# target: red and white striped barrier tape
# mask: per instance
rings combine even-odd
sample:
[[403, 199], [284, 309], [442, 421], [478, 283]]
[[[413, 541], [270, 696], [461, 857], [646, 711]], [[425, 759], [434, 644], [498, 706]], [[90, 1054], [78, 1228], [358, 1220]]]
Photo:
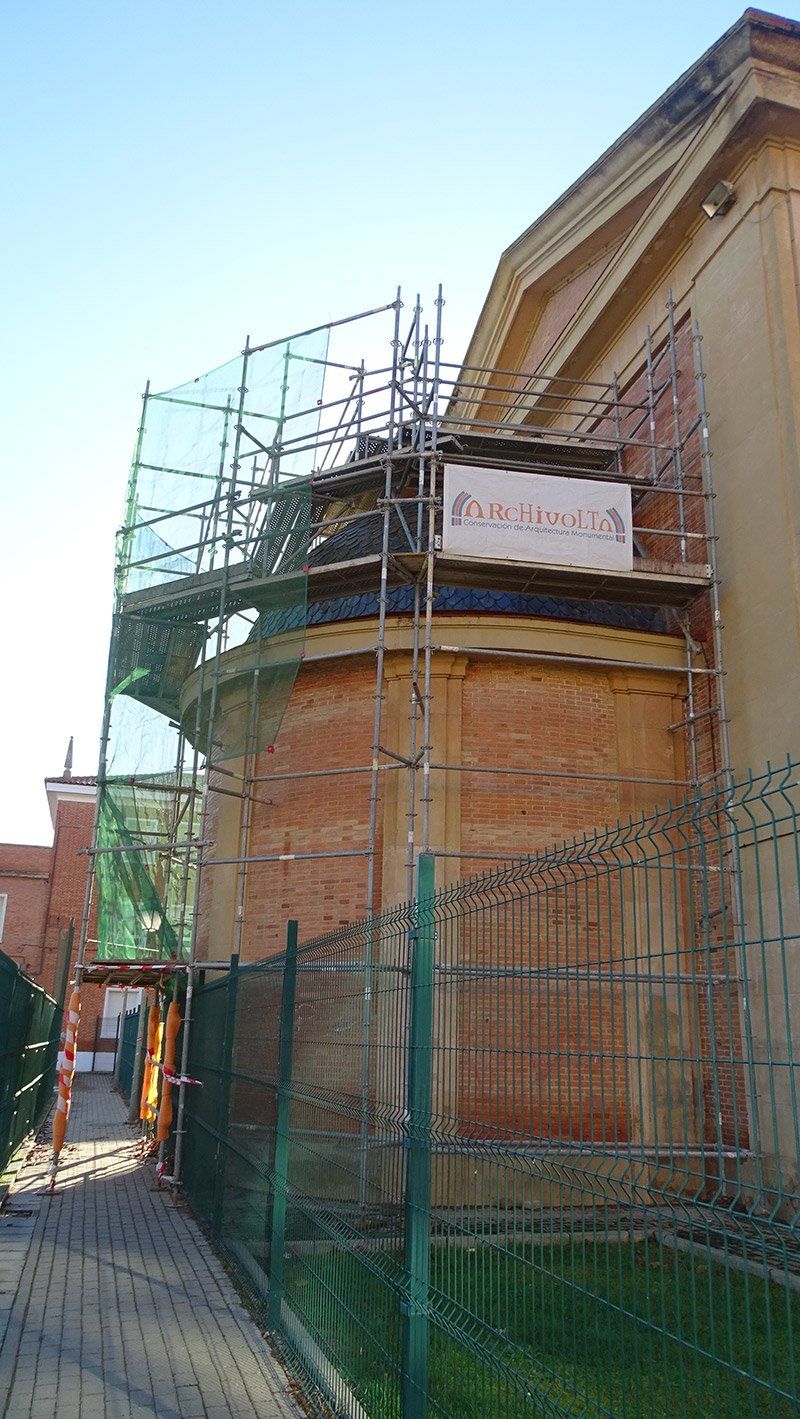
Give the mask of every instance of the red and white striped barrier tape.
[[[106, 962], [102, 960], [94, 960], [89, 963], [85, 970], [90, 971], [103, 969], [120, 979], [128, 975], [140, 976], [150, 984], [158, 984], [154, 977], [171, 976], [185, 969], [183, 963], [164, 963], [140, 961], [134, 962]], [[70, 983], [75, 984], [74, 977]]]
[[177, 1086], [185, 1085], [192, 1086], [204, 1087], [204, 1082], [190, 1076], [177, 1073], [169, 1067], [165, 1066], [153, 1056], [152, 1052], [148, 1050], [146, 1053], [147, 1058], [151, 1066], [161, 1071], [164, 1077], [165, 1081], [172, 1085]]

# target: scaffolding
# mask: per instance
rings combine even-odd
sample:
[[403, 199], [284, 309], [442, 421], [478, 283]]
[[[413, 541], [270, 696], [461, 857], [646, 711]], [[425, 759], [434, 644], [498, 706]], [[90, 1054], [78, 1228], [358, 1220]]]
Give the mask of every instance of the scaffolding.
[[[382, 783], [388, 773], [405, 782], [407, 897], [412, 897], [416, 855], [496, 861], [511, 853], [448, 850], [432, 831], [432, 774], [492, 774], [657, 785], [676, 796], [729, 776], [710, 452], [700, 331], [669, 300], [662, 329], [646, 337], [638, 362], [606, 382], [466, 365], [445, 360], [441, 287], [430, 324], [418, 299], [405, 315], [400, 292], [386, 305], [267, 344], [246, 344], [240, 356], [209, 374], [163, 393], [145, 392], [116, 563], [114, 612], [98, 775], [98, 806], [79, 960], [85, 977], [107, 980], [136, 961], [151, 972], [187, 974], [182, 1071], [185, 1075], [194, 977], [210, 963], [197, 960], [197, 933], [207, 875], [225, 866], [235, 871], [234, 953], [241, 955], [249, 880], [271, 861], [352, 857], [365, 863], [363, 911], [370, 918], [379, 908], [376, 868]], [[444, 762], [432, 755], [432, 670], [436, 654], [638, 669], [632, 660], [440, 642], [437, 632], [438, 597], [451, 589], [516, 596], [551, 595], [585, 606], [654, 607], [685, 644], [686, 713], [669, 730], [686, 738], [687, 776], [671, 778]], [[534, 473], [623, 484], [632, 491], [634, 558], [630, 571], [468, 557], [442, 546], [443, 484], [445, 466]], [[327, 598], [369, 596], [375, 640], [348, 653], [375, 658], [370, 761], [332, 767], [323, 760], [265, 774], [258, 756], [274, 747], [301, 665], [321, 661], [326, 653], [306, 649], [307, 608]], [[273, 783], [353, 775], [364, 782], [366, 841], [354, 848], [257, 853], [251, 840], [254, 808]], [[407, 747], [401, 754], [385, 745], [383, 733], [388, 622], [401, 614], [410, 628]], [[221, 856], [210, 828], [210, 805], [227, 796], [241, 804], [237, 852]], [[364, 1037], [370, 1040], [370, 979], [364, 993]], [[352, 351], [360, 349], [389, 351], [375, 363]], [[175, 1174], [179, 1174], [182, 1108], [180, 1093]]]

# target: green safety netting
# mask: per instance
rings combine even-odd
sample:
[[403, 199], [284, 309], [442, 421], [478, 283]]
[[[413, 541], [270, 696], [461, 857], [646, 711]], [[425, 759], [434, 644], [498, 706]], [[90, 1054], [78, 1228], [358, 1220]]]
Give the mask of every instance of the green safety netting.
[[227, 542], [230, 565], [235, 568], [255, 552], [264, 523], [265, 493], [311, 473], [328, 345], [327, 329], [287, 340], [253, 353], [246, 353], [213, 371], [174, 389], [145, 396], [142, 424], [128, 490], [126, 517], [119, 548], [118, 591], [129, 592], [222, 567]]
[[279, 491], [269, 499], [268, 516], [253, 557], [257, 563], [248, 593], [253, 610], [229, 616], [225, 628], [225, 653], [218, 663], [215, 652], [202, 677], [202, 723], [207, 726], [216, 687], [213, 730], [208, 736], [210, 762], [217, 763], [253, 753], [275, 742], [305, 647], [309, 546], [311, 535], [311, 488], [305, 479]]
[[327, 330], [244, 355], [201, 378], [161, 394], [147, 394], [128, 491], [125, 523], [118, 541], [115, 618], [110, 657], [110, 718], [100, 796], [96, 886], [97, 955], [101, 959], [175, 959], [189, 954], [196, 873], [202, 782], [209, 765], [227, 763], [227, 793], [243, 789], [247, 759], [275, 742], [302, 657], [305, 637], [313, 459], [325, 370]]
[[166, 808], [171, 796], [166, 782], [160, 799], [154, 787], [107, 781], [102, 788], [98, 824], [96, 877], [98, 905], [98, 936], [109, 958], [118, 959], [152, 957], [159, 960], [180, 958], [184, 953], [186, 930], [185, 914], [181, 910], [182, 866], [174, 852], [145, 846], [153, 833], [166, 835], [171, 826]]

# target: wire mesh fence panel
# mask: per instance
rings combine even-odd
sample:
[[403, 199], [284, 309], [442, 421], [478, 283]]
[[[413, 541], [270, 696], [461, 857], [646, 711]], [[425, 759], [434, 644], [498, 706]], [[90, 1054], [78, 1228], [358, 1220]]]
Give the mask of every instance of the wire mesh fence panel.
[[120, 1056], [119, 1060], [118, 1083], [120, 1092], [126, 1100], [130, 1102], [135, 1064], [136, 1048], [141, 1011], [141, 1006], [124, 1013], [121, 1021], [118, 1047]]
[[201, 1080], [204, 1088], [189, 1091], [187, 1102], [187, 1132], [184, 1171], [193, 1205], [257, 1293], [267, 1296], [273, 1199], [272, 1185], [278, 1081], [278, 1059], [283, 958], [271, 963], [231, 970], [230, 974], [198, 992], [191, 1034], [190, 1073]]
[[404, 1279], [404, 1130], [407, 1061], [404, 1044], [409, 998], [409, 911], [405, 909], [321, 940], [298, 952], [290, 1095], [286, 1235], [281, 1325], [300, 1362], [313, 1370], [320, 1356], [325, 1357], [317, 1377], [334, 1402], [371, 1407], [372, 1397], [387, 1391], [393, 1414], [403, 1369], [402, 1304]]
[[25, 1138], [40, 1125], [53, 1101], [52, 1088], [57, 1060], [61, 1011], [56, 1001], [21, 971], [6, 954], [0, 951], [0, 1172]]
[[724, 792], [708, 792], [435, 893], [432, 857], [419, 859], [417, 899], [392, 913], [351, 926], [200, 991], [193, 1063], [208, 1085], [190, 1106], [190, 1194], [244, 1274], [270, 1302], [270, 1320], [334, 1411], [357, 1416], [611, 1415], [790, 1416], [800, 1408], [800, 1019], [800, 854], [798, 765], [789, 762]]
[[183, 1171], [184, 1183], [195, 1211], [208, 1227], [212, 1223], [215, 1180], [225, 1160], [221, 1155], [219, 1121], [226, 1080], [222, 1068], [224, 1053], [224, 1030], [228, 984], [226, 978], [220, 978], [196, 992], [193, 1002], [190, 1040], [192, 1076], [200, 1079], [203, 1087], [187, 1091], [185, 1109], [186, 1138], [184, 1144]]

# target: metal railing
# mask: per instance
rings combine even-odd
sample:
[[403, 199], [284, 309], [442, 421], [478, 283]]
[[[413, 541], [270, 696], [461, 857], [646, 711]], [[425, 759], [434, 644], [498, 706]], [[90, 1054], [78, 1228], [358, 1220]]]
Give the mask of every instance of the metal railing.
[[17, 966], [4, 952], [0, 951], [0, 1172], [25, 1139], [39, 1127], [53, 1101], [53, 1085], [57, 1063], [62, 1007]]
[[188, 1097], [184, 1176], [190, 1200], [252, 1292], [313, 1393], [334, 1412], [352, 1416], [534, 1416], [797, 1415], [800, 1402], [800, 786], [797, 762], [589, 835], [444, 890], [434, 891], [434, 858], [419, 857], [415, 901], [299, 947], [293, 922], [282, 957], [239, 968], [197, 992], [190, 1070], [206, 1084]]

